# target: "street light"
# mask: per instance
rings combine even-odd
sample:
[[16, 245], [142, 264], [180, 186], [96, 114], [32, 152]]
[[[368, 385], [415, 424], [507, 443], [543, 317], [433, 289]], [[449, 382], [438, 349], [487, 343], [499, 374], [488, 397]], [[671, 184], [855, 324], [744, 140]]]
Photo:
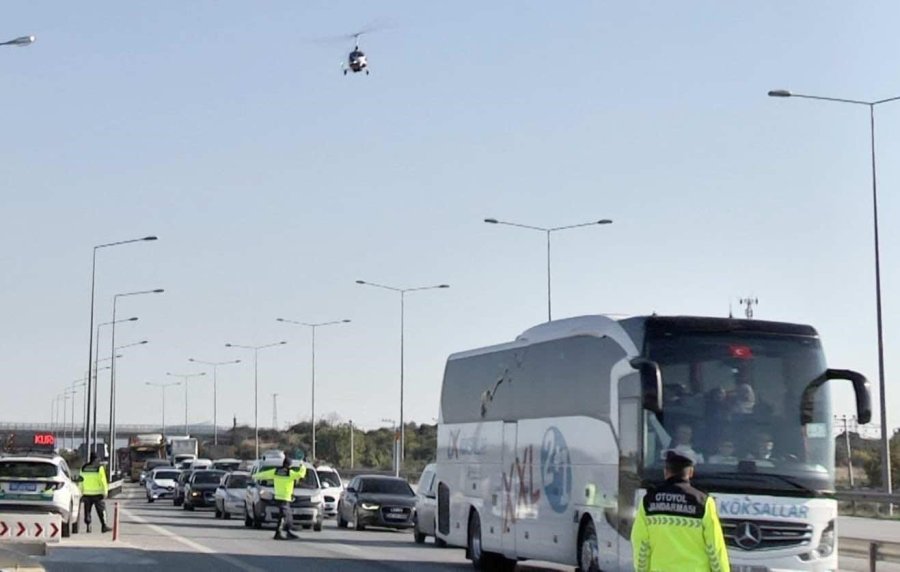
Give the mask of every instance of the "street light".
[[177, 386], [181, 385], [181, 382], [159, 383], [145, 382], [146, 385], [161, 388], [162, 392], [162, 426], [161, 428], [164, 439], [166, 435], [165, 410], [165, 392], [166, 388], [173, 386]]
[[214, 445], [218, 445], [217, 405], [217, 370], [219, 366], [241, 363], [240, 359], [230, 361], [216, 362], [201, 361], [193, 358], [188, 358], [190, 362], [211, 366], [213, 370], [214, 400], [214, 418], [213, 422], [214, 428]]
[[[111, 362], [110, 385], [110, 397], [109, 426], [110, 442], [114, 448], [116, 433], [115, 429], [116, 419], [116, 401], [115, 397], [116, 387], [116, 362], [114, 354]], [[117, 303], [119, 298], [139, 295], [164, 293], [163, 289], [136, 291], [116, 294], [113, 298], [113, 302], [111, 340], [112, 353], [115, 354], [115, 335], [116, 331], [115, 327], [117, 308]], [[110, 473], [114, 473], [117, 466], [115, 454], [110, 459]]]
[[[133, 243], [147, 241], [153, 241], [157, 240], [157, 236], [146, 236], [146, 237], [102, 244], [93, 247], [91, 279], [91, 296], [90, 309], [89, 334], [88, 370], [91, 371], [91, 363], [94, 352], [93, 346], [94, 338], [94, 316], [97, 251], [101, 249]], [[96, 402], [96, 388], [92, 388], [92, 382], [89, 375], [87, 391], [87, 397], [89, 401], [93, 398]], [[86, 417], [85, 424], [86, 427], [90, 425], [90, 419]], [[96, 418], [96, 403], [94, 409], [94, 415]], [[88, 406], [88, 411], [90, 416], [90, 406]], [[91, 451], [96, 443], [94, 442]], [[92, 390], [94, 393], [92, 398]]]
[[[126, 319], [111, 321], [98, 324], [96, 329], [97, 343], [95, 349], [93, 385], [94, 383], [93, 408], [93, 421], [91, 430], [92, 434], [92, 447], [96, 446], [98, 436], [97, 431], [98, 408], [99, 382], [99, 376], [98, 369], [100, 360], [99, 357], [99, 349], [100, 329], [105, 326], [110, 326], [116, 323], [131, 322], [137, 321], [139, 317], [132, 317]], [[112, 355], [109, 359], [111, 361], [119, 356]]]
[[881, 425], [882, 477], [885, 489], [888, 494], [892, 493], [890, 445], [890, 436], [887, 420], [886, 397], [884, 366], [884, 354], [881, 285], [877, 183], [875, 144], [875, 120], [874, 111], [876, 106], [895, 101], [900, 100], [900, 96], [872, 101], [867, 101], [799, 94], [793, 93], [787, 90], [773, 90], [768, 92], [769, 97], [787, 98], [791, 97], [864, 106], [868, 107], [869, 113], [873, 218], [875, 267], [877, 342], [879, 390]]
[[185, 388], [184, 419], [185, 417], [184, 426], [184, 432], [185, 436], [189, 436], [188, 427], [188, 381], [192, 378], [206, 376], [205, 372], [185, 374], [179, 374], [168, 372], [165, 375], [169, 376], [181, 378], [184, 384]]
[[319, 327], [348, 323], [352, 321], [348, 319], [315, 323], [308, 323], [281, 318], [277, 318], [277, 321], [290, 324], [309, 327], [311, 331], [311, 348], [312, 352], [311, 365], [311, 410], [312, 432], [312, 452], [311, 461], [316, 459], [316, 441], [315, 390], [316, 386], [315, 353], [316, 329]]
[[29, 35], [27, 36], [23, 36], [4, 42], [0, 42], [0, 46], [4, 46], [25, 47], [29, 46], [35, 42], [36, 38], [34, 35]]
[[551, 290], [551, 233], [559, 231], [597, 225], [607, 225], [613, 222], [611, 219], [603, 219], [579, 224], [548, 228], [503, 221], [493, 218], [485, 218], [484, 222], [490, 224], [494, 224], [510, 226], [543, 232], [546, 234], [547, 268], [547, 299], [548, 321], [552, 321]]
[[451, 287], [447, 284], [442, 284], [429, 286], [410, 288], [399, 288], [360, 280], [356, 280], [356, 284], [365, 285], [400, 293], [400, 453], [399, 458], [400, 462], [397, 463], [395, 474], [399, 477], [400, 471], [400, 466], [405, 458], [404, 392], [404, 377], [405, 373], [404, 344], [405, 330], [404, 326], [405, 316], [405, 294], [408, 292], [437, 289], [445, 289]]
[[259, 350], [287, 344], [286, 340], [278, 342], [262, 345], [254, 346], [226, 343], [224, 347], [251, 350], [254, 352], [254, 361], [253, 365], [254, 375], [254, 414], [255, 436], [255, 452], [256, 458], [259, 458], [259, 433], [258, 410], [258, 356]]

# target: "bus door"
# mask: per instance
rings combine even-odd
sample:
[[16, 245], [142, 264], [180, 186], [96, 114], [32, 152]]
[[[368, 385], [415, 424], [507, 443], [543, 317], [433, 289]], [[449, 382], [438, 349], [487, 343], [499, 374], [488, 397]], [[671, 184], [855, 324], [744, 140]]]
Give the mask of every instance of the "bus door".
[[630, 535], [636, 513], [635, 498], [641, 484], [639, 471], [642, 463], [643, 443], [644, 412], [641, 395], [641, 383], [639, 373], [630, 373], [620, 378], [618, 388], [619, 401], [618, 438], [619, 453], [618, 498], [618, 508], [614, 526], [617, 531], [619, 568], [623, 570], [631, 569], [632, 563]]
[[504, 553], [510, 556], [517, 554], [516, 550], [517, 492], [519, 485], [519, 478], [515, 468], [517, 463], [517, 422], [503, 422], [503, 440], [501, 466], [501, 471], [500, 510], [501, 547]]

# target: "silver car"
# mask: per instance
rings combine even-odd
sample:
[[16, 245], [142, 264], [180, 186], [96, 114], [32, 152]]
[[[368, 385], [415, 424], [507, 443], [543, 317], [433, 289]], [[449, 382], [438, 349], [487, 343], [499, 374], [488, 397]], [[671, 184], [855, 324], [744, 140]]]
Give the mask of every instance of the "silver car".
[[430, 464], [425, 467], [419, 480], [416, 492], [416, 505], [413, 530], [415, 543], [423, 544], [428, 536], [435, 537], [435, 544], [441, 547], [446, 545], [442, 539], [436, 537], [436, 508], [437, 504], [436, 497], [437, 487], [436, 464]]
[[145, 480], [145, 486], [147, 502], [152, 503], [156, 500], [165, 498], [174, 499], [175, 496], [176, 482], [180, 474], [180, 471], [171, 467], [160, 467], [153, 470]]
[[246, 472], [234, 471], [224, 476], [222, 481], [215, 493], [215, 518], [220, 518], [229, 519], [234, 515], [244, 518], [245, 512], [245, 497], [247, 488], [251, 481], [250, 473]]

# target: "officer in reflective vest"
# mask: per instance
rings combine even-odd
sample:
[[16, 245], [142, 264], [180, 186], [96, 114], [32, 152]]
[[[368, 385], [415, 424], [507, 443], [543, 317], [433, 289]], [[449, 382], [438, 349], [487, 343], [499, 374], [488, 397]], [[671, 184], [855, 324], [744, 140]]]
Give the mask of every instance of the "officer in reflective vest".
[[689, 481], [693, 475], [694, 463], [693, 459], [681, 453], [670, 450], [667, 454], [665, 464], [665, 482], [662, 486], [648, 490], [639, 507], [631, 535], [634, 565], [637, 572], [692, 572], [696, 571], [731, 572], [722, 530], [717, 514], [715, 501], [711, 497], [692, 486]]
[[254, 480], [261, 481], [273, 480], [274, 484], [274, 497], [276, 505], [279, 509], [279, 517], [274, 537], [277, 540], [295, 539], [299, 537], [293, 531], [293, 519], [291, 507], [295, 482], [303, 479], [306, 474], [306, 468], [302, 465], [295, 469], [291, 468], [292, 460], [287, 456], [283, 462], [282, 467], [270, 469], [258, 472], [254, 475]]
[[105, 499], [108, 494], [108, 483], [105, 469], [98, 459], [95, 453], [91, 453], [90, 462], [81, 468], [80, 479], [80, 486], [84, 503], [84, 520], [86, 527], [86, 532], [91, 532], [92, 508], [95, 507], [101, 524], [101, 532], [105, 533], [111, 530], [106, 524], [105, 505]]

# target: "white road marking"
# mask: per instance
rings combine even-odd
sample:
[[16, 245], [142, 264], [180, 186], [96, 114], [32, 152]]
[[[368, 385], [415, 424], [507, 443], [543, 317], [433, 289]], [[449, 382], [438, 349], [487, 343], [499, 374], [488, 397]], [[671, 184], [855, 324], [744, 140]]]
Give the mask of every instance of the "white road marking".
[[231, 565], [246, 572], [265, 572], [265, 570], [250, 565], [230, 556], [222, 554], [208, 547], [183, 537], [160, 526], [151, 523], [144, 518], [126, 509], [122, 509], [122, 512], [127, 514], [131, 518], [159, 534], [175, 541], [197, 552], [208, 555]]

